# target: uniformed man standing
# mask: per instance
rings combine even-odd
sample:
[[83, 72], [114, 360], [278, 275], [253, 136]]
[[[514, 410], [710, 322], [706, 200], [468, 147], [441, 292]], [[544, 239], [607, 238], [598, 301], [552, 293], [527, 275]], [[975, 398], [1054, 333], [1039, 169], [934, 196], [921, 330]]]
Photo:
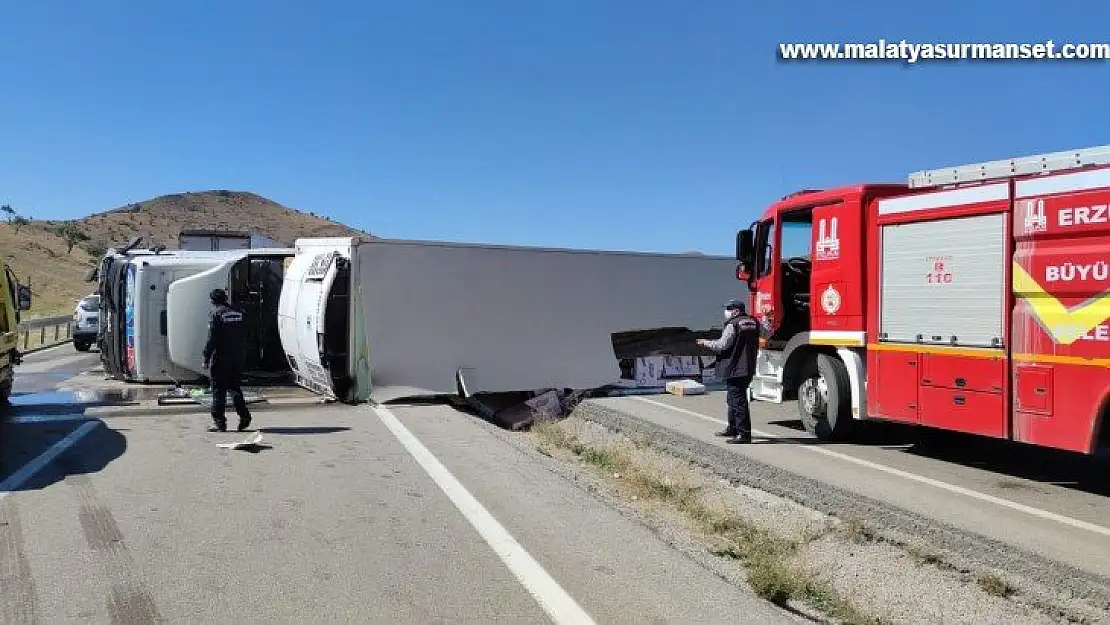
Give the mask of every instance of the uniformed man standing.
[[747, 314], [744, 302], [734, 298], [725, 305], [725, 323], [721, 337], [715, 340], [699, 339], [696, 343], [717, 353], [717, 377], [725, 379], [727, 391], [728, 427], [717, 435], [730, 437], [729, 443], [751, 443], [751, 423], [748, 396], [748, 389], [755, 371], [759, 334], [759, 326], [757, 320]]
[[213, 396], [212, 413], [213, 424], [208, 431], [227, 431], [225, 413], [227, 393], [231, 392], [233, 404], [239, 417], [238, 431], [243, 431], [250, 425], [251, 417], [240, 387], [240, 381], [245, 363], [245, 353], [244, 318], [243, 313], [230, 305], [225, 290], [215, 289], [209, 294], [213, 308], [210, 314], [208, 336], [203, 352], [205, 368], [209, 369]]

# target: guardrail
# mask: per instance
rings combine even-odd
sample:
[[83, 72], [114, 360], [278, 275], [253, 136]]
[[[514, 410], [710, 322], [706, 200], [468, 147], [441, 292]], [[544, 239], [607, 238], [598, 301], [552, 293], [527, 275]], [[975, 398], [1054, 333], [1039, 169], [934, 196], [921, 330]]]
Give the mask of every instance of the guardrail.
[[72, 315], [49, 316], [23, 320], [18, 326], [19, 340], [22, 350], [37, 349], [67, 342], [72, 340], [73, 319]]

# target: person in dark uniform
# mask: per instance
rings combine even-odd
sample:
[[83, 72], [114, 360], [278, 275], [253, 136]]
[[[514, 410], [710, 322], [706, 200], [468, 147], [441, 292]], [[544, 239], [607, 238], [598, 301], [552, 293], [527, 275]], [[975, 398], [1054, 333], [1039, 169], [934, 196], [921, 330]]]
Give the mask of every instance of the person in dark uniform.
[[752, 437], [748, 395], [748, 389], [755, 371], [759, 334], [759, 325], [757, 320], [747, 314], [744, 302], [735, 298], [725, 305], [725, 323], [721, 337], [715, 340], [699, 339], [698, 344], [717, 353], [717, 376], [725, 380], [727, 391], [728, 425], [725, 430], [718, 432], [719, 436], [730, 437], [729, 443], [749, 443]]
[[213, 424], [208, 431], [227, 431], [225, 413], [227, 393], [231, 393], [233, 404], [239, 417], [238, 431], [244, 431], [252, 420], [239, 384], [245, 362], [246, 342], [243, 313], [230, 305], [225, 290], [215, 289], [209, 294], [213, 308], [210, 314], [208, 336], [203, 354], [205, 368], [209, 370], [213, 396], [212, 411]]

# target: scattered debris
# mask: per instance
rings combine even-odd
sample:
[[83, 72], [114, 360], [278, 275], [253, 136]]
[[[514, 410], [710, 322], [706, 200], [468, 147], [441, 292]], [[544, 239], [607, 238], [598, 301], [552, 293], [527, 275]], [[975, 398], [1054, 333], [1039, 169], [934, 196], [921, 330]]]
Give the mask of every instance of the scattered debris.
[[[160, 406], [197, 404], [203, 406], [212, 406], [212, 392], [210, 388], [202, 388], [198, 387], [188, 388], [178, 386], [158, 395], [157, 402]], [[258, 393], [243, 391], [244, 399], [247, 404], [266, 402], [266, 397]]]
[[508, 393], [474, 394], [460, 401], [486, 419], [504, 428], [515, 431], [524, 429], [541, 420], [560, 418], [570, 413], [582, 398], [591, 393], [587, 391], [572, 391], [560, 389], [543, 389], [530, 392]]
[[217, 444], [218, 447], [226, 449], [241, 450], [247, 450], [258, 447], [262, 444], [263, 437], [261, 432], [256, 432], [242, 441], [234, 443], [221, 443]]
[[666, 391], [671, 394], [676, 395], [699, 395], [707, 393], [705, 385], [690, 379], [681, 380], [668, 382], [666, 385]]

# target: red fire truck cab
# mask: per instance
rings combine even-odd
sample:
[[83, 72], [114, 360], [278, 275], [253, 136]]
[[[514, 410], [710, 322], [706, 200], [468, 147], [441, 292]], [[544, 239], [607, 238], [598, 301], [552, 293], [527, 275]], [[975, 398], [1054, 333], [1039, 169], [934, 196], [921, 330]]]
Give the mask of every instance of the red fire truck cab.
[[1110, 146], [917, 172], [904, 184], [859, 185], [820, 191], [804, 190], [781, 199], [736, 238], [737, 277], [749, 284], [751, 312], [763, 326], [757, 370], [749, 391], [752, 400], [778, 403], [795, 399], [805, 429], [823, 441], [846, 438], [857, 421], [884, 420], [976, 434], [1088, 454], [1110, 446], [1110, 368]]

